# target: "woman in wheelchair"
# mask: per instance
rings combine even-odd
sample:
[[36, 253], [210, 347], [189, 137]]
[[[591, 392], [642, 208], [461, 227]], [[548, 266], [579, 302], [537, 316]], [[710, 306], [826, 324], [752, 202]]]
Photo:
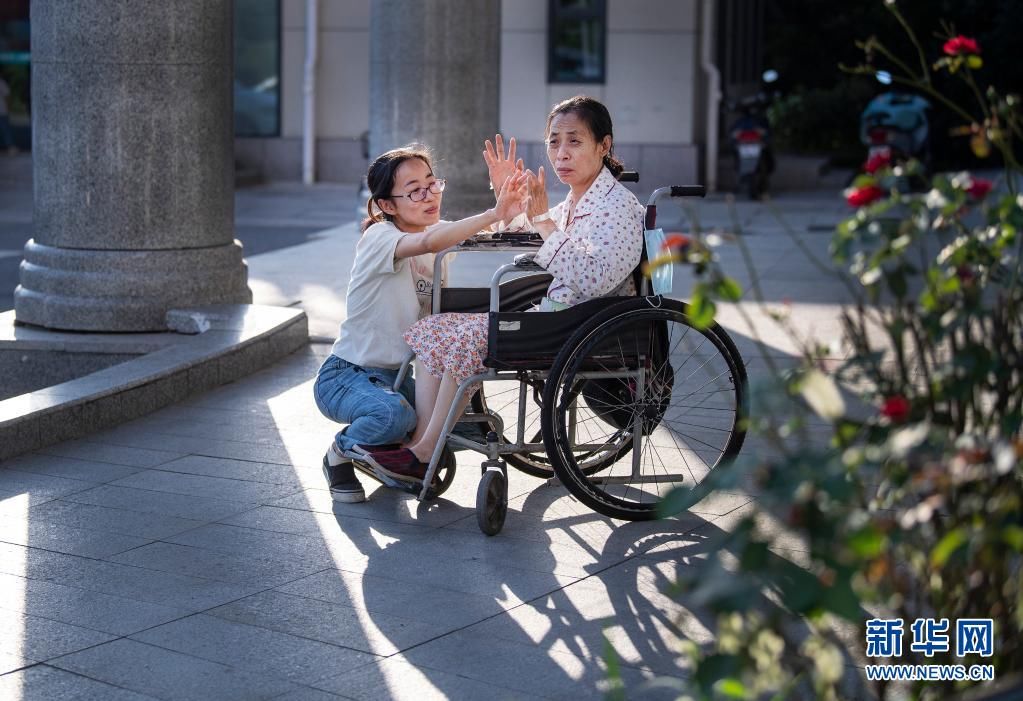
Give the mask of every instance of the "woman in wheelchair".
[[[557, 104], [548, 116], [545, 130], [548, 158], [560, 181], [571, 188], [565, 200], [548, 210], [544, 168], [525, 172], [529, 185], [528, 221], [517, 222], [539, 232], [545, 241], [534, 259], [554, 277], [540, 306], [540, 311], [558, 311], [595, 297], [637, 294], [632, 273], [639, 263], [643, 241], [643, 208], [635, 196], [615, 179], [624, 166], [613, 156], [612, 120], [605, 106], [590, 97], [578, 96]], [[401, 449], [370, 451], [366, 460], [381, 469], [423, 478], [460, 383], [482, 369], [488, 341], [488, 315], [455, 313], [426, 316], [413, 324], [403, 336], [416, 355], [415, 396], [418, 421], [412, 439]], [[496, 152], [488, 140], [485, 156], [494, 190], [505, 194], [508, 182], [518, 183], [523, 163], [515, 161], [513, 139], [506, 155], [499, 135]], [[463, 409], [474, 389], [458, 399]]]
[[[367, 178], [372, 194], [367, 204], [368, 215], [357, 248], [346, 298], [347, 314], [331, 353], [318, 372], [314, 387], [315, 402], [322, 414], [335, 421], [348, 425], [337, 434], [323, 460], [323, 470], [334, 499], [344, 502], [362, 502], [366, 495], [354, 472], [352, 460], [384, 444], [396, 444], [410, 433], [416, 424], [410, 380], [405, 382], [398, 393], [392, 389], [407, 351], [402, 335], [420, 318], [429, 313], [434, 283], [433, 275], [435, 255], [498, 221], [509, 220], [525, 212], [529, 193], [526, 173], [515, 173], [502, 182], [494, 209], [452, 223], [439, 220], [445, 181], [435, 177], [428, 150], [415, 144], [382, 154], [370, 166]], [[402, 482], [419, 477], [398, 467], [382, 469], [387, 477]]]

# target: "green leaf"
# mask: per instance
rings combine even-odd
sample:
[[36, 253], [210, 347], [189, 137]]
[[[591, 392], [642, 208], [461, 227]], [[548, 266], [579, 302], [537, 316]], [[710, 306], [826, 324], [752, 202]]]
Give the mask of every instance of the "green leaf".
[[715, 292], [719, 297], [728, 301], [735, 302], [739, 301], [742, 295], [742, 289], [738, 283], [733, 279], [729, 277], [724, 277], [716, 281], [715, 288]]
[[749, 543], [741, 554], [741, 567], [743, 571], [754, 572], [761, 570], [767, 562], [770, 555], [767, 543], [753, 541]]
[[1003, 529], [1002, 534], [1002, 538], [1004, 542], [1017, 551], [1023, 551], [1023, 527], [1011, 525]]
[[945, 535], [932, 550], [930, 557], [930, 562], [932, 566], [941, 567], [946, 563], [950, 556], [967, 542], [967, 535], [966, 530], [960, 527], [952, 530]]
[[848, 420], [841, 420], [836, 425], [836, 435], [841, 445], [846, 445], [852, 442], [858, 434], [861, 428], [861, 423]]
[[716, 311], [715, 304], [706, 296], [704, 285], [701, 284], [694, 287], [693, 294], [688, 309], [690, 317], [694, 327], [699, 330], [703, 330], [708, 328], [713, 324]]
[[709, 656], [700, 662], [694, 677], [703, 688], [708, 689], [715, 685], [722, 680], [735, 677], [740, 672], [740, 664], [738, 656], [718, 653]]
[[883, 550], [884, 536], [872, 527], [868, 527], [855, 533], [849, 538], [848, 543], [849, 547], [859, 556], [865, 558], [874, 558], [881, 554]]
[[714, 687], [718, 693], [728, 698], [739, 699], [744, 699], [748, 698], [746, 688], [739, 679], [733, 677], [720, 680]]
[[[691, 488], [685, 487], [675, 487], [657, 504], [657, 511], [660, 518], [666, 518], [687, 510], [707, 496], [713, 491], [713, 486], [706, 484], [711, 481], [708, 479]], [[712, 471], [710, 477], [716, 473]]]
[[617, 652], [609, 639], [605, 630], [604, 635], [604, 656], [607, 667], [607, 676], [611, 688], [608, 693], [607, 698], [616, 701], [620, 700], [622, 701], [626, 698], [625, 694], [624, 683], [621, 676], [621, 669]]
[[848, 579], [839, 577], [835, 584], [825, 590], [821, 603], [825, 609], [851, 622], [860, 622], [863, 618], [863, 611], [861, 603], [852, 588]]

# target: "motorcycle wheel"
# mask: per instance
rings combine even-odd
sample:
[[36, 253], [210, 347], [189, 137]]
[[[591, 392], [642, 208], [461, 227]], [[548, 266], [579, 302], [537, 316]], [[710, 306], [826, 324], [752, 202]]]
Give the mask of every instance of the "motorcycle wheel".
[[756, 169], [753, 173], [743, 176], [740, 189], [747, 193], [748, 197], [752, 200], [761, 200], [767, 191], [767, 173], [762, 160]]

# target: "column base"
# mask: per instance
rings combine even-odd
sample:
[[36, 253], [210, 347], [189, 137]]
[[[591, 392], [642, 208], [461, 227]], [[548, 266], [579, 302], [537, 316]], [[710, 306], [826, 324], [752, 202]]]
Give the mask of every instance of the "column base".
[[166, 331], [165, 315], [169, 309], [214, 304], [249, 304], [253, 296], [247, 285], [247, 269], [239, 242], [206, 248], [137, 251], [73, 249], [50, 247], [31, 240], [26, 244], [20, 274], [20, 283], [14, 294], [16, 321], [52, 329], [105, 332]]

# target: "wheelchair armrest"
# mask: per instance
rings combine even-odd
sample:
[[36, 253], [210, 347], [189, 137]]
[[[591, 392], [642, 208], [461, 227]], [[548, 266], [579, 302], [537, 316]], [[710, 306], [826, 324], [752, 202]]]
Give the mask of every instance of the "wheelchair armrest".
[[536, 253], [523, 253], [515, 256], [513, 261], [516, 268], [523, 270], [540, 271], [546, 270], [534, 261]]

